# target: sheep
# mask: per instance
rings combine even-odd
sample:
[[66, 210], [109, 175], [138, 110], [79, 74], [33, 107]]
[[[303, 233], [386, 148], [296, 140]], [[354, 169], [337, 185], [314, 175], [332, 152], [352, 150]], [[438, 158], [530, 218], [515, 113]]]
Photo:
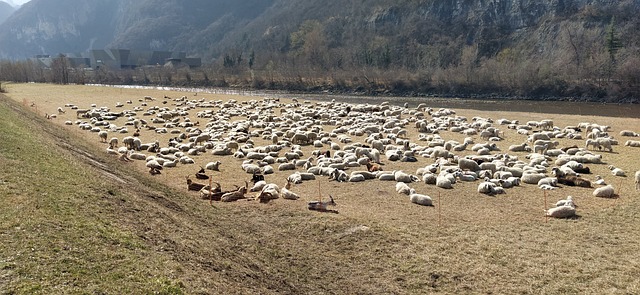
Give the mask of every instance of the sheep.
[[540, 179], [537, 184], [538, 186], [542, 186], [547, 185], [545, 186], [557, 187], [558, 185], [558, 179], [555, 177], [546, 177], [541, 179]]
[[[313, 201], [308, 203], [308, 208], [309, 210], [322, 211], [320, 212], [331, 211], [326, 208], [329, 206], [335, 206], [337, 205], [332, 196], [330, 194], [329, 196], [330, 200], [328, 201]], [[335, 212], [337, 211], [333, 211], [331, 212]]]
[[537, 185], [540, 180], [546, 177], [547, 176], [541, 173], [524, 173], [521, 178], [521, 181], [524, 183], [531, 184], [535, 184]]
[[396, 185], [396, 192], [400, 194], [404, 194], [409, 195], [410, 193], [411, 188], [405, 183], [403, 182], [397, 182]]
[[640, 147], [640, 141], [631, 140], [627, 140], [625, 143], [625, 146], [634, 147]]
[[228, 192], [222, 195], [220, 200], [223, 202], [230, 202], [245, 198], [245, 195], [248, 189], [248, 184], [245, 180], [245, 186], [243, 187], [238, 188], [236, 191]]
[[420, 205], [427, 206], [433, 206], [433, 202], [431, 197], [426, 195], [421, 194], [417, 194], [415, 190], [412, 188], [411, 190], [410, 188], [409, 196], [410, 202]]
[[597, 197], [608, 198], [612, 198], [616, 196], [613, 186], [609, 185], [606, 186], [598, 188], [596, 188], [593, 193], [593, 196]]
[[76, 113], [77, 118], [82, 117], [88, 118], [88, 114], [89, 110], [87, 109], [78, 109], [77, 108]]
[[400, 171], [395, 171], [394, 173], [395, 181], [400, 182], [409, 183], [416, 182], [419, 180], [417, 176], [408, 174], [404, 172]]
[[562, 200], [557, 203], [562, 205], [556, 207], [545, 210], [545, 216], [557, 218], [568, 218], [572, 217], [576, 215], [576, 206], [570, 195], [566, 200]]
[[481, 183], [479, 184], [477, 189], [478, 193], [488, 194], [489, 195], [493, 194], [494, 190], [494, 188], [498, 185], [494, 184], [496, 183], [490, 182], [488, 178], [484, 178], [486, 179]]
[[623, 177], [626, 177], [626, 175], [625, 171], [619, 168], [614, 167], [613, 165], [609, 165], [608, 168], [609, 169], [611, 170], [612, 175]]
[[611, 140], [608, 138], [597, 138], [596, 140], [599, 146], [599, 149], [605, 149], [610, 152], [613, 152], [612, 146], [613, 144], [612, 140]]
[[255, 182], [251, 189], [248, 191], [252, 192], [255, 192], [260, 191], [267, 185], [266, 181], [262, 180]]
[[118, 146], [118, 138], [116, 137], [112, 137], [108, 142], [110, 148], [117, 148]]
[[281, 188], [280, 190], [279, 186], [273, 183], [270, 183], [265, 185], [258, 196], [258, 199], [262, 202], [267, 202], [272, 199], [278, 199], [280, 196]]
[[591, 139], [587, 139], [585, 143], [585, 149], [589, 149], [589, 146], [592, 146], [594, 150], [595, 149], [600, 149], [600, 144], [595, 140]]
[[443, 175], [439, 175], [436, 179], [436, 186], [442, 188], [448, 189], [452, 189], [453, 188], [452, 184], [454, 183], [450, 179]]
[[639, 137], [640, 135], [640, 134], [634, 132], [629, 130], [623, 130], [619, 132], [620, 136], [633, 137]]
[[591, 183], [589, 180], [579, 177], [570, 175], [566, 175], [568, 176], [557, 177], [557, 182], [568, 186], [575, 186], [588, 188], [592, 187]]
[[102, 142], [107, 143], [108, 133], [107, 131], [101, 131], [98, 133], [99, 139], [100, 137], [100, 142]]
[[530, 152], [531, 150], [531, 149], [527, 144], [526, 142], [519, 145], [511, 145], [508, 150], [512, 152]]
[[284, 187], [280, 191], [283, 198], [284, 199], [292, 200], [296, 200], [299, 199], [299, 195], [291, 191], [290, 192], [292, 181], [289, 179], [287, 179], [287, 182]]
[[602, 185], [606, 185], [605, 181], [604, 180], [601, 175], [596, 175], [595, 178], [596, 180], [594, 182], [595, 184]]
[[428, 172], [430, 173], [424, 173], [422, 176], [422, 180], [425, 184], [429, 184], [434, 185], [437, 183], [437, 177], [435, 174]]
[[477, 171], [481, 170], [481, 169], [477, 162], [471, 159], [461, 158], [458, 160], [458, 164], [461, 170]]
[[216, 161], [214, 162], [210, 162], [205, 165], [205, 169], [210, 170], [216, 171], [220, 171], [219, 168], [221, 164], [221, 162], [220, 161]]
[[348, 181], [351, 182], [361, 182], [366, 180], [365, 176], [361, 174], [354, 174], [352, 173], [349, 178]]
[[635, 184], [636, 190], [640, 190], [640, 171], [636, 171], [635, 176]]
[[[329, 178], [329, 179], [338, 181], [339, 182], [345, 182], [349, 180], [349, 176], [343, 170], [339, 169], [333, 169], [331, 173], [330, 171]], [[361, 175], [363, 179], [365, 177]]]

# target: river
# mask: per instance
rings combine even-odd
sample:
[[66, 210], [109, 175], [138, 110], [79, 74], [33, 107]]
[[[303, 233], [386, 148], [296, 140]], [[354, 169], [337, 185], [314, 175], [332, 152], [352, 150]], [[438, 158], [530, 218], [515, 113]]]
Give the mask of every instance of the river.
[[423, 97], [399, 97], [381, 96], [377, 97], [333, 94], [304, 94], [279, 91], [243, 90], [220, 88], [190, 88], [120, 85], [100, 85], [92, 84], [92, 86], [100, 86], [122, 88], [157, 89], [171, 91], [177, 91], [234, 95], [280, 98], [296, 98], [309, 100], [328, 101], [334, 99], [340, 102], [377, 104], [383, 101], [396, 105], [402, 105], [406, 103], [414, 107], [420, 103], [425, 103], [430, 107], [434, 108], [471, 109], [487, 111], [520, 112], [528, 112], [558, 114], [572, 114], [588, 116], [601, 116], [635, 118], [640, 118], [640, 104], [627, 104], [555, 101], [516, 100], [512, 99], [499, 100], [493, 99], [470, 99]]

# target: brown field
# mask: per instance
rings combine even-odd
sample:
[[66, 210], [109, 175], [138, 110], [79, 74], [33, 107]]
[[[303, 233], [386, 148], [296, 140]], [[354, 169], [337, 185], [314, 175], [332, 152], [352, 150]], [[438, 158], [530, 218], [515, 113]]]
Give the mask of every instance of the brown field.
[[[537, 186], [524, 184], [508, 190], [506, 195], [486, 196], [476, 192], [478, 182], [457, 182], [450, 191], [419, 183], [409, 185], [419, 192], [433, 197], [435, 207], [422, 207], [409, 202], [408, 197], [395, 192], [395, 182], [370, 180], [360, 183], [336, 183], [324, 177], [297, 185], [292, 190], [302, 197], [295, 201], [279, 199], [266, 204], [244, 200], [228, 203], [215, 202], [212, 206], [197, 194], [186, 190], [185, 175], [192, 174], [209, 161], [220, 160], [222, 172], [213, 172], [213, 178], [225, 188], [243, 184], [251, 178], [239, 168], [242, 160], [229, 156], [217, 157], [210, 154], [195, 156], [196, 165], [180, 165], [155, 176], [147, 175], [143, 160], [123, 164], [105, 153], [106, 144], [100, 142], [97, 134], [64, 124], [66, 120], [76, 121], [75, 111], [69, 109], [52, 120], [44, 120], [45, 114], [57, 114], [56, 108], [70, 102], [86, 109], [93, 103], [116, 110], [115, 102], [134, 101], [124, 109], [139, 105], [144, 95], [158, 98], [153, 104], [171, 107], [172, 101], [162, 104], [163, 96], [196, 98], [193, 93], [85, 86], [61, 86], [34, 84], [7, 84], [6, 95], [39, 116], [34, 122], [64, 129], [66, 149], [82, 149], [80, 160], [95, 159], [101, 163], [96, 174], [123, 194], [122, 200], [105, 200], [107, 216], [120, 228], [133, 235], [136, 241], [167, 268], [160, 271], [177, 285], [176, 292], [234, 294], [488, 294], [640, 294], [640, 243], [639, 192], [634, 188], [633, 174], [640, 169], [640, 149], [622, 146], [627, 138], [616, 136], [620, 143], [612, 153], [602, 152], [604, 164], [588, 164], [593, 172], [588, 178], [598, 174], [615, 187], [620, 197], [613, 199], [594, 198], [591, 194], [593, 189], [563, 187], [545, 194]], [[624, 128], [640, 133], [640, 119], [510, 112], [503, 113], [457, 109], [459, 116], [517, 119], [521, 121], [551, 119], [560, 127], [586, 122], [610, 125], [614, 135]], [[578, 219], [545, 219], [542, 210], [570, 194], [578, 205]], [[306, 202], [319, 199], [319, 192], [324, 197], [334, 195], [339, 214], [320, 213], [306, 210]], [[384, 169], [415, 173], [416, 169], [432, 163], [432, 159], [420, 157], [418, 163], [384, 162]], [[521, 144], [526, 138], [503, 126], [505, 140], [498, 143], [504, 152], [510, 144]], [[246, 101], [262, 98], [199, 93], [197, 98]], [[171, 134], [161, 135], [143, 128], [140, 137], [142, 142], [167, 141]], [[15, 287], [22, 278], [0, 272], [0, 286]], [[267, 180], [283, 185], [290, 171], [267, 175]], [[614, 177], [607, 168], [608, 163], [627, 171], [628, 177]], [[560, 146], [584, 145], [584, 140], [560, 139]], [[462, 134], [442, 132], [442, 138], [462, 141]], [[418, 143], [416, 128], [409, 128], [409, 138]], [[304, 155], [311, 155], [312, 146], [303, 146]], [[148, 187], [155, 197], [143, 197]], [[141, 289], [149, 291], [155, 286], [141, 285]], [[135, 277], [150, 275], [145, 273], [131, 273]], [[121, 118], [113, 123], [123, 125], [125, 120]], [[523, 158], [527, 153], [511, 153]], [[352, 137], [355, 143], [365, 138]], [[256, 145], [265, 142], [255, 137]], [[105, 293], [119, 293], [106, 288]], [[324, 126], [326, 132], [334, 126]]]

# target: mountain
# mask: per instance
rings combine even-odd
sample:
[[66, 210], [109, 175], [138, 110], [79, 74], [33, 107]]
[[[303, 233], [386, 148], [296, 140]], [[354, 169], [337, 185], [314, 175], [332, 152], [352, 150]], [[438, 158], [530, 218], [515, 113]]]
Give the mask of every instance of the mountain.
[[0, 1], [0, 24], [2, 24], [10, 15], [14, 13], [15, 9], [13, 6], [8, 3]]
[[[521, 0], [499, 1], [495, 0], [399, 1], [366, 0], [345, 2], [338, 0], [317, 1], [265, 0], [236, 1], [232, 0], [167, 0], [144, 0], [136, 1], [114, 0], [62, 0], [56, 1], [32, 0], [0, 26], [0, 58], [26, 58], [38, 54], [56, 54], [60, 52], [79, 52], [90, 48], [117, 47], [121, 48], [184, 51], [208, 60], [220, 57], [229, 50], [245, 50], [249, 48], [277, 51], [297, 50], [289, 40], [307, 22], [307, 30], [320, 29], [329, 49], [341, 48], [347, 51], [354, 51], [348, 48], [367, 46], [373, 51], [385, 50], [386, 46], [398, 54], [426, 45], [448, 44], [458, 48], [464, 45], [477, 44], [482, 55], [493, 55], [514, 42], [535, 43], [541, 38], [553, 38], [563, 21], [577, 22], [584, 27], [606, 27], [613, 14], [621, 14], [616, 20], [626, 29], [636, 28], [638, 22], [633, 14], [640, 9], [640, 0], [613, 1], [607, 0]], [[636, 41], [638, 33], [629, 31]]]
[[270, 5], [274, 1], [250, 0], [244, 1], [222, 0], [207, 1], [203, 0], [145, 0], [137, 1], [115, 0], [60, 0], [56, 1], [32, 0], [0, 26], [0, 58], [17, 59], [27, 58], [37, 54], [54, 54], [68, 52], [79, 52], [92, 48], [117, 48], [186, 51], [192, 54], [198, 54], [204, 51], [203, 47], [212, 46], [228, 32], [254, 18]]

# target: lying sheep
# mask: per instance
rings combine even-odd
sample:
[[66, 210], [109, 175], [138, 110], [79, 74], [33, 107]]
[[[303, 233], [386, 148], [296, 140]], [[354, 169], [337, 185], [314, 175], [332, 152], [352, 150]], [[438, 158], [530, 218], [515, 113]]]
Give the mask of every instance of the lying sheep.
[[396, 171], [394, 174], [395, 180], [398, 182], [410, 183], [419, 181], [419, 180], [417, 176], [408, 174], [401, 171]]
[[216, 161], [214, 162], [210, 162], [205, 165], [205, 169], [210, 170], [216, 171], [220, 171], [219, 168], [221, 164], [221, 162], [220, 161]]
[[413, 203], [425, 206], [433, 206], [433, 202], [431, 197], [426, 195], [421, 194], [417, 194], [414, 189], [410, 189], [409, 196], [410, 201]]
[[561, 200], [557, 203], [557, 207], [551, 208], [545, 211], [545, 215], [550, 217], [559, 218], [569, 218], [575, 216], [576, 212], [576, 206], [571, 196], [568, 196], [566, 200]]
[[639, 137], [640, 135], [640, 134], [634, 132], [630, 130], [623, 130], [619, 132], [620, 136], [633, 137]]
[[572, 186], [585, 187], [589, 188], [592, 187], [590, 181], [586, 179], [580, 177], [568, 175], [560, 177], [557, 177], [557, 182], [568, 186]]
[[535, 184], [537, 185], [540, 180], [546, 177], [546, 175], [541, 173], [524, 173], [521, 178], [521, 182], [528, 184]]
[[409, 194], [411, 190], [411, 189], [406, 183], [402, 182], [397, 182], [396, 185], [396, 192], [400, 194], [410, 195]]
[[558, 181], [558, 179], [554, 177], [546, 177], [541, 179], [540, 179], [537, 184], [540, 187], [547, 185], [545, 186], [557, 187]]
[[608, 168], [609, 169], [610, 169], [612, 174], [616, 176], [625, 177], [626, 177], [626, 175], [625, 171], [619, 168], [614, 167], [613, 165], [609, 165]]
[[625, 142], [625, 146], [634, 147], [640, 147], [640, 141], [630, 140], [629, 140]]
[[602, 187], [601, 187], [594, 190], [593, 195], [593, 196], [597, 197], [608, 198], [612, 198], [616, 196], [613, 186], [609, 185], [606, 186]]

